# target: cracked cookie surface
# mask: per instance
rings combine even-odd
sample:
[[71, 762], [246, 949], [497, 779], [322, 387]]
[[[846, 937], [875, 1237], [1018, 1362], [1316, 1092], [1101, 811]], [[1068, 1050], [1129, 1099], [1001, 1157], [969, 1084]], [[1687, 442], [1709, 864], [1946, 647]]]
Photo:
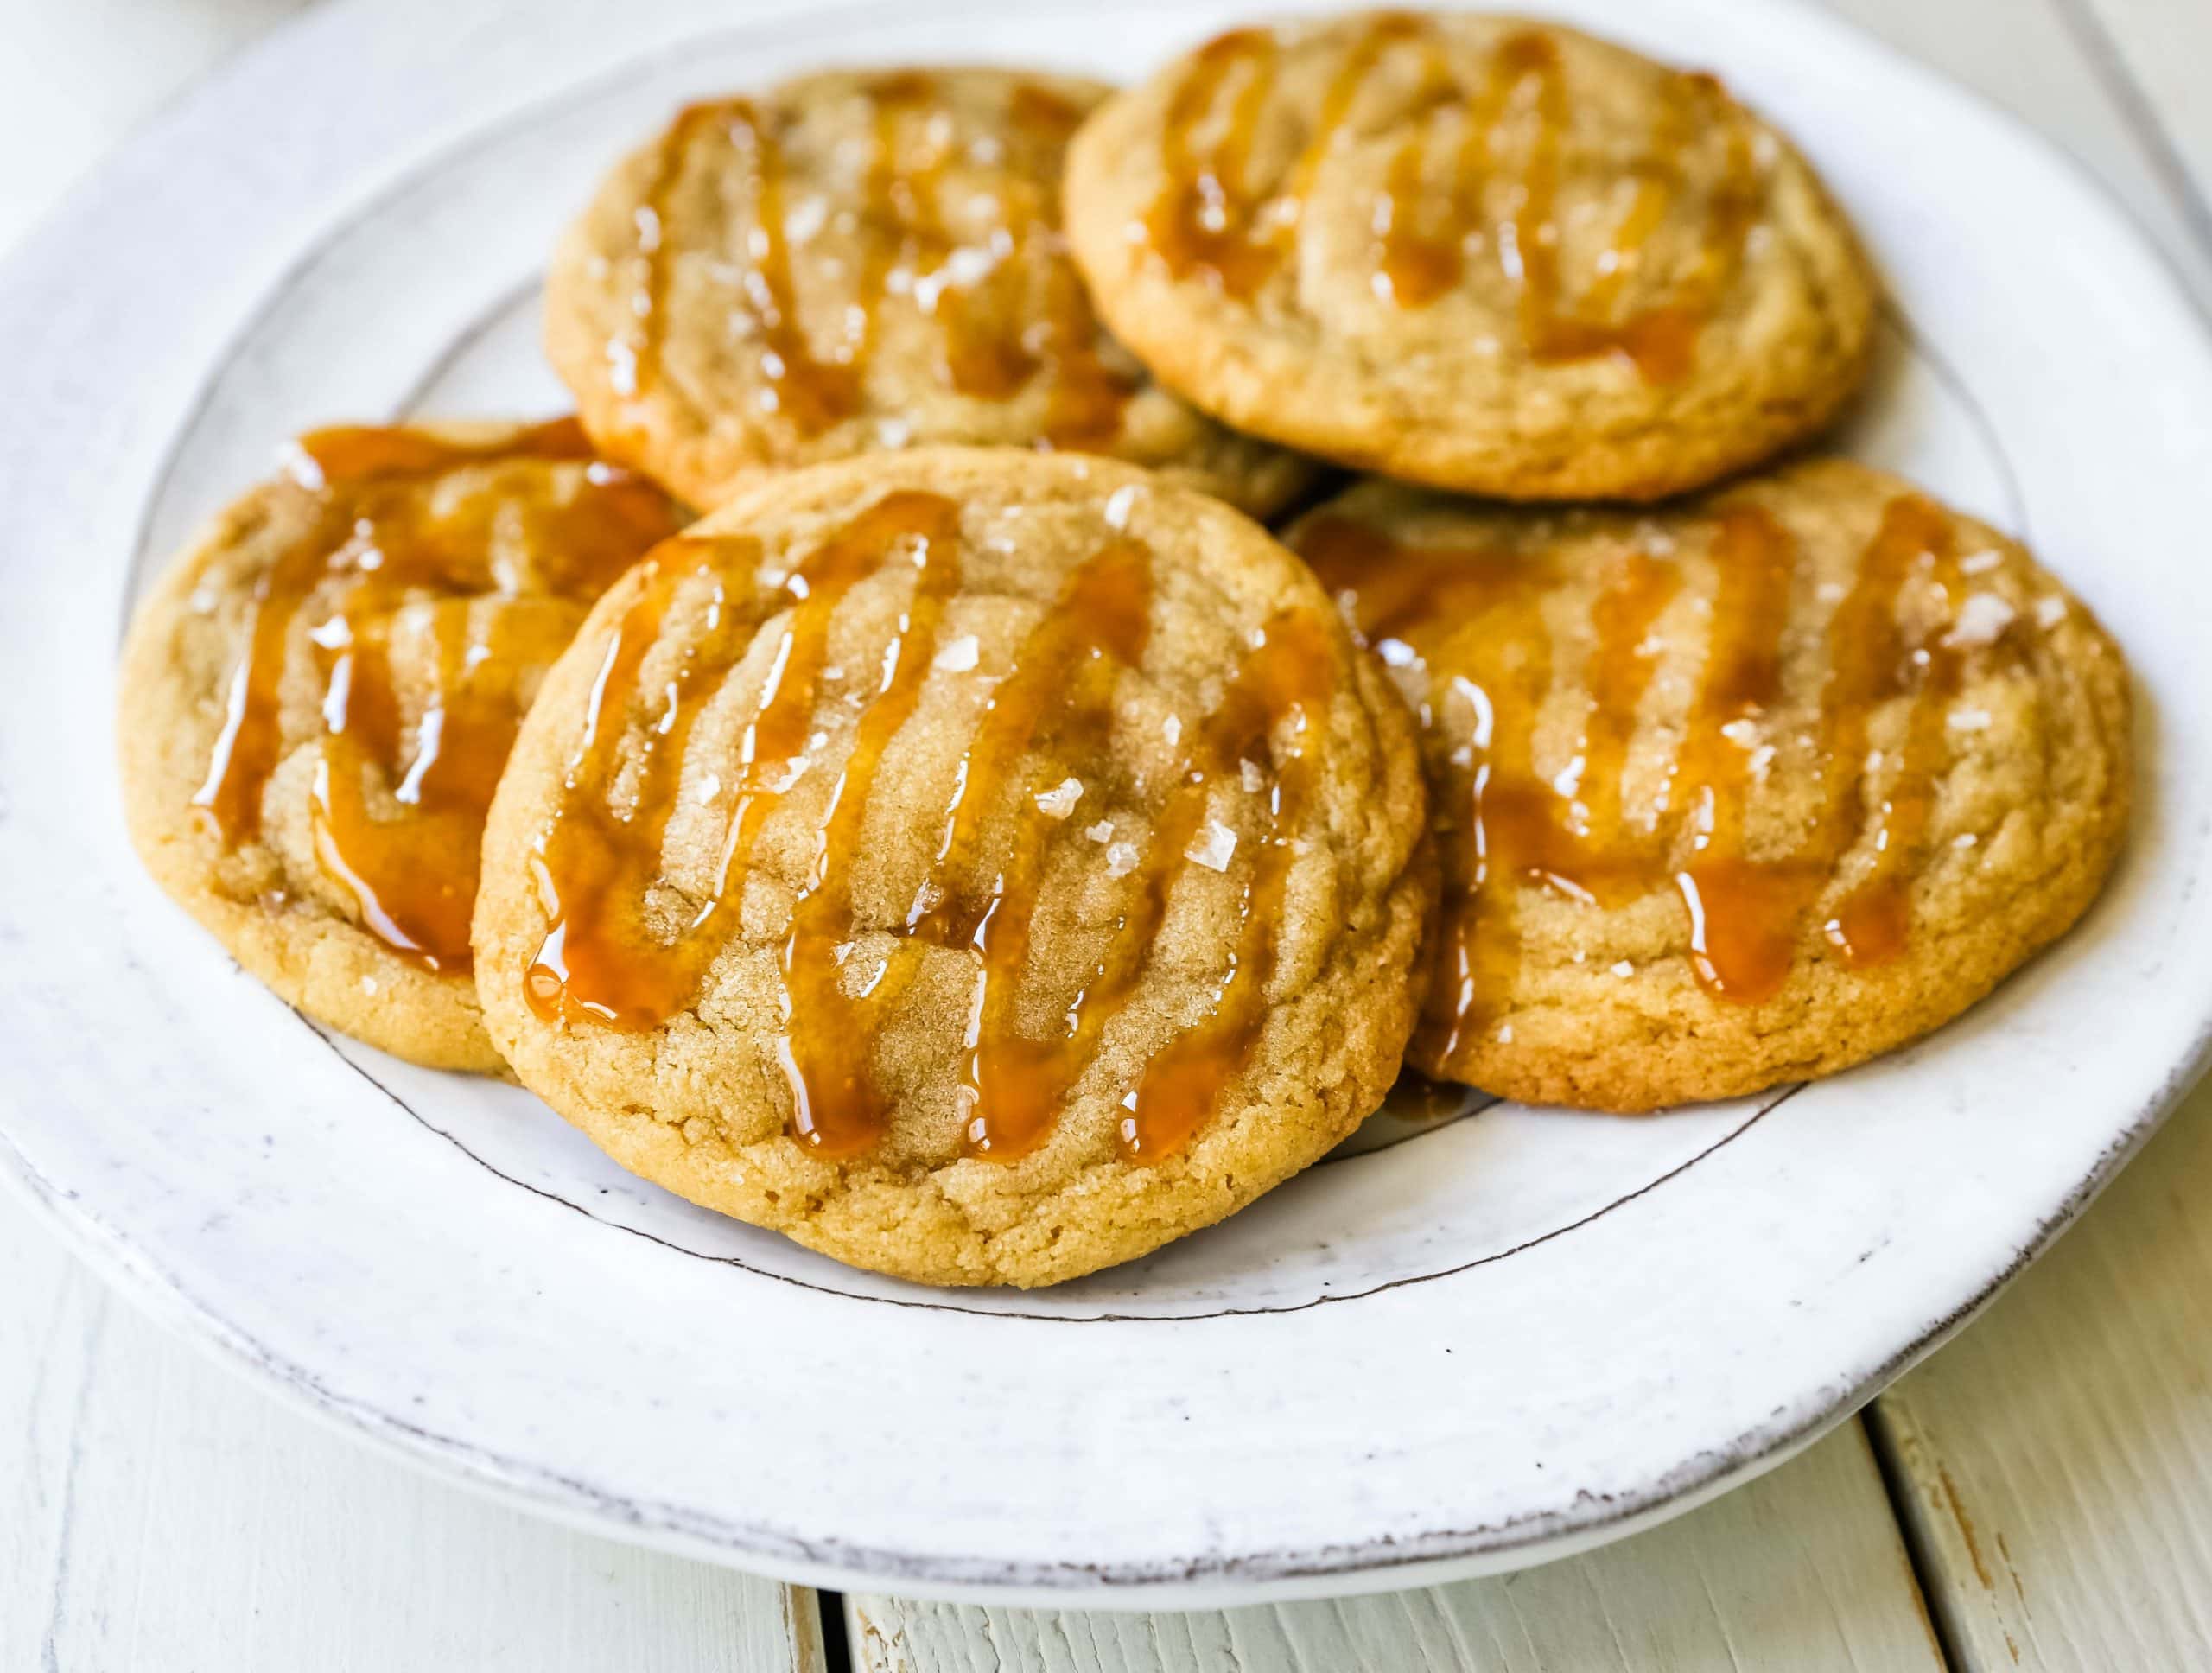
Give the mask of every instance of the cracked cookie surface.
[[1303, 566], [1238, 512], [1123, 464], [1010, 450], [939, 449], [816, 466], [747, 489], [610, 592], [544, 686], [492, 811], [474, 941], [487, 1025], [522, 1079], [626, 1167], [690, 1198], [854, 1264], [934, 1283], [1041, 1285], [1131, 1258], [1231, 1212], [1324, 1155], [1375, 1108], [1393, 1080], [1412, 1021], [1434, 883], [1412, 719]]
[[1310, 478], [1306, 461], [1224, 428], [1162, 389], [1098, 323], [1060, 231], [1059, 185], [1066, 138], [1107, 89], [1084, 80], [978, 67], [812, 74], [760, 95], [694, 105], [613, 171], [560, 247], [548, 279], [546, 347], [599, 445], [702, 506], [716, 506], [747, 478], [782, 467], [933, 443], [1028, 446], [1110, 455], [1160, 469], [1264, 516]]
[[1106, 321], [1166, 385], [1236, 428], [1401, 479], [1506, 499], [1656, 499], [1707, 484], [1818, 430], [1864, 378], [1877, 286], [1850, 227], [1797, 151], [1709, 76], [1681, 73], [1570, 29], [1486, 15], [1387, 12], [1236, 30], [1204, 46], [1099, 109], [1070, 147], [1068, 235]]
[[118, 724], [126, 812], [134, 842], [157, 881], [217, 935], [248, 971], [317, 1021], [428, 1066], [497, 1073], [505, 1067], [481, 1027], [469, 963], [469, 928], [484, 816], [522, 709], [601, 589], [685, 518], [655, 485], [594, 459], [573, 420], [544, 424], [333, 429], [301, 438], [284, 475], [250, 491], [223, 512], [167, 572], [137, 614], [123, 659]]
[[1734, 1095], [1838, 1071], [1943, 1025], [2073, 924], [2101, 889], [2124, 842], [2131, 797], [2130, 695], [2122, 656], [2091, 614], [2016, 543], [1886, 474], [1823, 459], [1654, 512], [1495, 508], [1372, 480], [1309, 514], [1286, 538], [1315, 568], [1420, 708], [1445, 881], [1436, 979], [1408, 1059], [1422, 1071], [1522, 1100], [1628, 1110]]

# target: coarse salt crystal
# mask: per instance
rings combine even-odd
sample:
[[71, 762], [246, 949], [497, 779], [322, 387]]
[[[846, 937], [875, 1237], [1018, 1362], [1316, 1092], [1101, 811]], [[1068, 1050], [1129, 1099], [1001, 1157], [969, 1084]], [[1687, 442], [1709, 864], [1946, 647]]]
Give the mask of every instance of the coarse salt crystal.
[[2012, 622], [2018, 612], [2001, 596], [1990, 593], [1975, 593], [1967, 599], [1950, 630], [1946, 635], [1943, 642], [1949, 646], [1976, 646], [1993, 643]]
[[1247, 792], [1257, 794], [1267, 786], [1267, 776], [1263, 769], [1252, 760], [1246, 759], [1240, 761], [1240, 772], [1243, 786]]
[[1044, 813], [1055, 819], [1065, 819], [1071, 814], [1084, 793], [1084, 786], [1078, 779], [1069, 777], [1052, 788], [1039, 793], [1035, 798], [1036, 805]]
[[1135, 844], [1128, 842], [1115, 842], [1109, 844], [1107, 850], [1108, 870], [1109, 876], [1117, 879], [1126, 875], [1135, 868], [1139, 858], [1139, 852]]
[[1225, 871], [1234, 854], [1237, 843], [1236, 834], [1217, 821], [1210, 821], [1200, 836], [1185, 850], [1185, 856], [1195, 863], [1218, 873]]
[[1111, 820], [1103, 819], [1085, 829], [1084, 835], [1095, 843], [1104, 843], [1111, 840], [1115, 830]]
[[1125, 485], [1108, 498], [1103, 508], [1103, 518], [1108, 525], [1117, 531], [1126, 529], [1129, 515], [1137, 497], [1138, 490], [1136, 485]]
[[978, 641], [974, 634], [963, 634], [948, 642], [933, 658], [932, 667], [942, 671], [967, 671], [977, 666], [979, 653]]

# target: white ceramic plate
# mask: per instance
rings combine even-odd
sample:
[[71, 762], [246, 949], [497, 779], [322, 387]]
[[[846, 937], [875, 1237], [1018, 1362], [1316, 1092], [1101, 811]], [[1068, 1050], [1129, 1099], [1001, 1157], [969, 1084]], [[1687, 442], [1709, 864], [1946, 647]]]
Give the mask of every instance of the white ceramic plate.
[[1675, 1511], [1807, 1444], [1952, 1330], [2078, 1211], [2189, 1081], [2212, 1016], [2212, 893], [2202, 887], [2212, 792], [2212, 360], [2200, 325], [2136, 233], [2068, 165], [1978, 105], [1818, 15], [1707, 0], [1556, 7], [1668, 57], [1711, 65], [1798, 136], [1866, 229], [1898, 296], [1878, 395], [1847, 443], [2029, 538], [2120, 637], [2141, 676], [2144, 807], [2125, 869], [2086, 926], [1971, 1015], [1919, 1047], [1795, 1096], [1631, 1121], [1495, 1107], [1452, 1123], [1387, 1126], [1227, 1225], [1134, 1265], [1043, 1295], [932, 1293], [852, 1272], [633, 1181], [520, 1091], [413, 1069], [316, 1032], [235, 970], [142, 875], [124, 843], [110, 756], [111, 661], [121, 619], [151, 566], [306, 424], [410, 412], [546, 411], [562, 398], [533, 353], [536, 273], [600, 169], [683, 99], [829, 61], [993, 58], [1128, 77], [1233, 17], [1233, 3], [897, 3], [756, 12], [734, 23], [728, 0], [539, 0], [499, 16], [406, 0], [323, 10], [238, 63], [149, 130], [0, 279], [4, 579], [0, 727], [0, 1161], [134, 1288], [319, 1412], [454, 1475], [603, 1530], [785, 1574], [925, 1593], [1200, 1604], [1409, 1584], [1557, 1556]]

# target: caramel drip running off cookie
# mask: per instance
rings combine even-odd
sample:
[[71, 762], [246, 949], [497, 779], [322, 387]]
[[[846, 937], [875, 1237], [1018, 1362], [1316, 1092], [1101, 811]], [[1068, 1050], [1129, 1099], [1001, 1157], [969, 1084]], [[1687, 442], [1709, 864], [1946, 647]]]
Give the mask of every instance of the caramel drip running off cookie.
[[[304, 658], [318, 684], [322, 735], [309, 792], [313, 849], [324, 872], [354, 900], [364, 926], [400, 956], [432, 970], [466, 971], [484, 817], [512, 741], [528, 683], [563, 650], [583, 607], [679, 521], [661, 492], [622, 471], [594, 463], [564, 497], [536, 481], [458, 495], [450, 507], [439, 505], [434, 480], [470, 465], [592, 460], [582, 430], [569, 418], [476, 446], [404, 428], [345, 428], [313, 432], [298, 442], [293, 475], [315, 500], [313, 527], [257, 578], [245, 652], [228, 677], [223, 723], [193, 806], [228, 846], [260, 836], [264, 790], [289, 747], [282, 726], [287, 674]], [[433, 677], [410, 713], [391, 673], [394, 634], [427, 635]], [[519, 542], [531, 575], [519, 577], [499, 557], [499, 531]]]
[[939, 80], [919, 71], [870, 77], [860, 87], [872, 111], [872, 148], [856, 221], [862, 245], [855, 296], [835, 344], [817, 353], [800, 317], [789, 235], [784, 118], [744, 98], [695, 105], [683, 111], [663, 141], [639, 214], [637, 324], [607, 348], [618, 392], [634, 398], [661, 376], [673, 261], [675, 198], [688, 178], [735, 164], [749, 212], [738, 243], [745, 267], [737, 305], [757, 328], [757, 359], [775, 409], [810, 439], [862, 411], [868, 367], [892, 277], [939, 329], [942, 381], [963, 396], [1004, 402], [1046, 376], [1048, 402], [1042, 439], [1053, 448], [1102, 448], [1117, 436], [1136, 378], [1108, 366], [1099, 353], [1104, 339], [1060, 232], [1058, 159], [1084, 111], [1041, 85], [1018, 83], [1009, 92], [1006, 120], [1012, 139], [1049, 160], [1046, 168], [997, 194], [995, 224], [957, 232], [945, 221], [946, 171], [966, 142], [945, 118], [950, 108]]
[[[1211, 1117], [1255, 1046], [1266, 1017], [1290, 868], [1318, 780], [1324, 713], [1341, 673], [1328, 624], [1313, 613], [1285, 613], [1254, 638], [1217, 710], [1196, 727], [1128, 878], [1107, 947], [1051, 1034], [1033, 1039], [1015, 1022], [1065, 763], [1103, 760], [1111, 745], [1118, 681], [1141, 665], [1150, 639], [1151, 552], [1136, 539], [1116, 535], [1077, 568], [995, 681], [946, 804], [933, 867], [901, 921], [875, 926], [856, 920], [850, 877], [883, 754], [913, 712], [937, 655], [944, 609], [962, 579], [958, 506], [938, 495], [905, 490], [886, 495], [771, 582], [759, 578], [760, 550], [744, 539], [680, 539], [662, 549], [605, 652], [563, 798], [532, 856], [537, 886], [551, 925], [526, 974], [525, 998], [541, 1020], [648, 1032], [695, 1002], [706, 972], [738, 931], [735, 906], [766, 815], [816, 767], [808, 755], [832, 616], [855, 585], [909, 567], [907, 601], [874, 678], [845, 691], [855, 725], [779, 951], [786, 1010], [779, 1059], [791, 1093], [793, 1136], [825, 1156], [862, 1153], [888, 1129], [892, 1101], [874, 1079], [874, 1043], [925, 947], [968, 950], [976, 969], [962, 1069], [969, 1154], [1010, 1161], [1046, 1141], [1112, 1021], [1136, 989], [1177, 883], [1192, 863], [1230, 866], [1208, 823], [1216, 796], [1263, 794], [1267, 832], [1238, 864], [1240, 932], [1198, 1018], [1152, 1059], [1122, 1103], [1121, 1152], [1143, 1163], [1175, 1153]], [[738, 665], [760, 623], [779, 614], [781, 625], [744, 734], [717, 874], [703, 901], [687, 897], [664, 877], [661, 860], [690, 727]], [[645, 676], [646, 661], [677, 608], [709, 625], [677, 667]], [[998, 865], [988, 864], [984, 826], [1013, 810]]]
[[[1148, 244], [1176, 278], [1200, 276], [1236, 299], [1249, 299], [1292, 256], [1304, 207], [1323, 163], [1352, 122], [1363, 90], [1391, 53], [1418, 53], [1414, 129], [1392, 156], [1375, 214], [1377, 289], [1403, 308], [1424, 308], [1461, 284], [1471, 237], [1484, 232], [1504, 278], [1516, 289], [1527, 353], [1541, 364], [1624, 355], [1650, 383], [1671, 383], [1689, 373], [1701, 327], [1737, 267], [1758, 207], [1758, 188], [1748, 126], [1710, 75], [1669, 74], [1648, 151], [1633, 169], [1633, 188], [1579, 297], [1570, 296], [1560, 264], [1560, 155], [1573, 111], [1556, 40], [1540, 29], [1516, 30], [1497, 44], [1472, 86], [1452, 44], [1420, 15], [1382, 14], [1350, 41], [1317, 109], [1307, 137], [1280, 181], [1253, 179], [1253, 151], [1273, 111], [1281, 48], [1267, 29], [1235, 30], [1200, 48], [1171, 98], [1163, 143], [1164, 184], [1146, 219]], [[1681, 213], [1701, 214], [1695, 256], [1658, 302], [1624, 313], [1620, 300], [1656, 232]], [[1717, 131], [1726, 147], [1724, 175], [1702, 207], [1692, 202], [1685, 159], [1694, 143]], [[1492, 198], [1510, 207], [1495, 219], [1488, 206]], [[1201, 129], [1215, 134], [1211, 145], [1195, 143]]]
[[[1510, 1002], [1520, 960], [1516, 896], [1528, 887], [1607, 909], [1672, 890], [1688, 918], [1693, 968], [1705, 989], [1722, 1000], [1757, 1004], [1780, 991], [1804, 943], [1806, 918], [1872, 824], [1872, 864], [1821, 927], [1838, 955], [1853, 966], [1878, 965], [1904, 951], [1910, 926], [1909, 881], [1923, 850], [1936, 778], [1948, 760], [1944, 716], [1965, 673], [1965, 652], [1945, 638], [1962, 584], [1949, 519], [1927, 499], [1895, 497], [1823, 629], [1827, 668], [1816, 696], [1784, 690], [1784, 652], [1793, 633], [1808, 632], [1809, 583], [1788, 529], [1759, 506], [1740, 501], [1715, 511], [1709, 548], [1713, 576], [1702, 664], [1660, 808], [1637, 815], [1624, 811], [1623, 779], [1638, 717], [1665, 649], [1653, 631], [1689, 579], [1675, 559], [1629, 543], [1599, 555], [1406, 545], [1339, 516], [1317, 519], [1296, 543], [1331, 588], [1348, 599], [1363, 638], [1392, 663], [1421, 666], [1449, 640], [1451, 665], [1436, 676], [1421, 717], [1431, 740], [1446, 864], [1444, 963], [1417, 1045], [1430, 1060], [1446, 1060]], [[1821, 792], [1811, 826], [1787, 854], [1752, 853], [1745, 829], [1764, 749], [1761, 726], [1795, 697], [1813, 707], [1808, 742]], [[1578, 565], [1601, 564], [1591, 626], [1586, 707], [1567, 769], [1547, 776], [1535, 762], [1537, 727], [1554, 686], [1553, 601]], [[1869, 719], [1878, 704], [1907, 698], [1905, 739], [1878, 805], [1866, 805]], [[1942, 595], [1933, 628], [1909, 633], [1906, 596], [1916, 586]]]

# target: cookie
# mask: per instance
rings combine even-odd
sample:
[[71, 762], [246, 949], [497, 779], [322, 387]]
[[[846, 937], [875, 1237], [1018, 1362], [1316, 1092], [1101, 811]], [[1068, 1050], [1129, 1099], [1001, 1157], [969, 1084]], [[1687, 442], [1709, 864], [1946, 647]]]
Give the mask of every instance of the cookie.
[[133, 839], [154, 878], [218, 937], [246, 970], [311, 1017], [403, 1057], [434, 1066], [495, 1072], [504, 1067], [481, 1027], [469, 964], [469, 930], [483, 819], [523, 707], [601, 589], [684, 519], [659, 488], [594, 459], [573, 420], [543, 425], [327, 429], [302, 438], [285, 475], [245, 493], [176, 561], [138, 611], [123, 656], [118, 721], [125, 808]]
[[1122, 464], [1018, 450], [931, 449], [814, 466], [750, 487], [609, 592], [545, 684], [493, 807], [474, 936], [486, 1024], [520, 1078], [626, 1167], [689, 1198], [853, 1264], [931, 1283], [1046, 1285], [1130, 1258], [1230, 1214], [1324, 1155], [1382, 1099], [1413, 1023], [1434, 882], [1412, 718], [1302, 564], [1227, 506]]
[[1058, 187], [1067, 137], [1107, 90], [1090, 82], [998, 69], [949, 69], [813, 74], [760, 96], [695, 105], [613, 171], [562, 245], [548, 280], [546, 347], [599, 446], [706, 507], [772, 468], [928, 443], [1014, 445], [1112, 455], [1158, 468], [1262, 516], [1286, 501], [1311, 473], [1296, 457], [1224, 429], [1160, 388], [1099, 326], [1060, 231]]
[[1798, 152], [1708, 75], [1681, 73], [1573, 30], [1480, 14], [1388, 12], [1236, 30], [1192, 52], [1093, 114], [1071, 146], [1066, 188], [1070, 240], [1106, 321], [1166, 385], [1234, 427], [1401, 479], [1505, 499], [1654, 499], [1707, 484], [1818, 430], [1863, 378], [1878, 289], [1851, 229]]
[[1834, 1072], [1942, 1026], [2070, 926], [2095, 897], [2121, 849], [2131, 798], [2130, 693], [2122, 656], [2093, 617], [2014, 542], [1888, 475], [1840, 460], [1812, 461], [1658, 512], [1493, 508], [1370, 480], [1302, 520], [1291, 537], [1420, 707], [1446, 885], [1436, 982], [1408, 1057], [1419, 1069], [1521, 1100], [1626, 1110], [1736, 1095]]

